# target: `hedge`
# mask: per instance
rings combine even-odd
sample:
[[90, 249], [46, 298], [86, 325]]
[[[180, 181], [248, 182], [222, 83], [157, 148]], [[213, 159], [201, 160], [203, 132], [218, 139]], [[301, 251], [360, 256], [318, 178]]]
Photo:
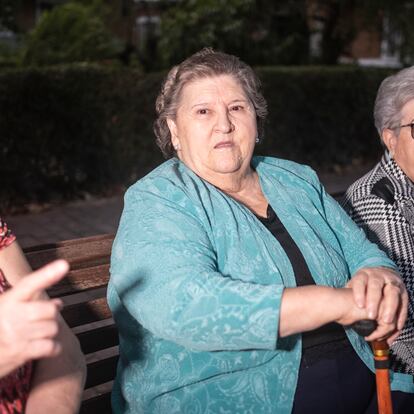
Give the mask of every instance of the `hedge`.
[[264, 68], [259, 70], [270, 113], [261, 151], [267, 154], [291, 159], [319, 168], [332, 168], [336, 166], [348, 166], [359, 161], [370, 161], [379, 157], [382, 150], [373, 120], [373, 107], [377, 90], [381, 81], [393, 72], [388, 69], [372, 69], [353, 67], [302, 67], [298, 68]]
[[[0, 73], [0, 135], [1, 139], [0, 164], [0, 209], [7, 209], [31, 202], [46, 202], [77, 198], [86, 193], [107, 194], [120, 186], [125, 187], [161, 162], [162, 158], [154, 142], [152, 124], [155, 116], [154, 104], [164, 73], [143, 74], [131, 70], [79, 65], [75, 66], [5, 71]], [[356, 160], [376, 159], [381, 151], [371, 114], [376, 91], [380, 82], [391, 71], [378, 69], [305, 67], [291, 68], [257, 68], [269, 106], [269, 115], [264, 142], [257, 147], [259, 153], [279, 156], [306, 163], [318, 168], [349, 165]]]

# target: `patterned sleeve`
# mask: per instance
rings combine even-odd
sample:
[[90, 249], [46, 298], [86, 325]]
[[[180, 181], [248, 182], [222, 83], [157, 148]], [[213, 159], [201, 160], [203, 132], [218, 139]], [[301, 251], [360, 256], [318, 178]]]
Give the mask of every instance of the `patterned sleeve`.
[[198, 351], [213, 351], [251, 349], [275, 349], [279, 322], [279, 310], [283, 289], [283, 285], [266, 285], [244, 282], [222, 274], [216, 268], [215, 253], [205, 232], [197, 221], [176, 205], [160, 202], [149, 193], [140, 201], [127, 192], [124, 211], [113, 248], [111, 262], [111, 283], [129, 313], [145, 327], [159, 337]]
[[12, 243], [16, 238], [7, 225], [0, 217], [0, 250], [6, 247]]
[[[375, 267], [382, 266], [397, 270], [395, 264], [373, 241], [369, 239], [361, 228], [357, 226], [358, 222], [353, 214], [357, 214], [354, 209], [349, 216], [330, 195], [322, 190], [325, 212], [328, 222], [335, 226], [337, 238], [341, 245], [349, 267], [351, 275], [355, 274], [358, 270], [364, 267]], [[348, 214], [350, 209], [348, 205]]]
[[342, 204], [345, 210], [356, 224], [364, 231], [368, 239], [379, 246], [382, 251], [386, 252], [388, 256], [393, 260], [398, 267], [400, 271], [405, 272], [401, 265], [400, 249], [404, 250], [408, 246], [413, 246], [413, 240], [409, 224], [394, 205], [375, 195], [371, 194], [360, 197], [355, 197], [351, 187], [347, 192]]
[[369, 240], [376, 243], [396, 264], [409, 293], [409, 307], [408, 318], [402, 332], [392, 346], [391, 368], [397, 372], [414, 373], [414, 360], [412, 351], [414, 340], [414, 297], [412, 293], [414, 289], [413, 277], [414, 273], [414, 240], [412, 231], [409, 223], [395, 204], [388, 203], [381, 198], [374, 195], [367, 195], [356, 199], [349, 190], [344, 203], [344, 207], [356, 224], [363, 229]]

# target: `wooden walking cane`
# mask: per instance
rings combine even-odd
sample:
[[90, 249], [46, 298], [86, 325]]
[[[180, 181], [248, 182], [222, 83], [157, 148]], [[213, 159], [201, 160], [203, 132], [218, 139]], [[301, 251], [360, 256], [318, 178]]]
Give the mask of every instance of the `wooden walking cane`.
[[[372, 341], [371, 345], [374, 355], [374, 364], [376, 372], [377, 399], [378, 403], [378, 414], [393, 414], [389, 374], [389, 347], [386, 341]], [[376, 329], [377, 325], [376, 321], [370, 320], [362, 320], [352, 325], [352, 328], [360, 335], [365, 337], [371, 334]]]

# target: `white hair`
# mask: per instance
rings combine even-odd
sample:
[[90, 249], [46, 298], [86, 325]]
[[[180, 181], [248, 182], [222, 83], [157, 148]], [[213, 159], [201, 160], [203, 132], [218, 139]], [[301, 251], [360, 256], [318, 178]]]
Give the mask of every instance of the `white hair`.
[[374, 121], [382, 142], [382, 131], [385, 129], [397, 130], [401, 122], [401, 111], [404, 105], [411, 100], [414, 99], [414, 66], [402, 70], [397, 73], [386, 78], [382, 81], [377, 94], [374, 107]]

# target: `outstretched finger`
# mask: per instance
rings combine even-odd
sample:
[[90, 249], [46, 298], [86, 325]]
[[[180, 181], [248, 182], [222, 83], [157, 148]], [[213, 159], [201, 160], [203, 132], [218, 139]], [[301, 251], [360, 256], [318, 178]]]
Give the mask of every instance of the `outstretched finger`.
[[389, 346], [391, 346], [395, 340], [399, 335], [401, 332], [401, 330], [397, 330], [394, 334], [387, 338], [386, 339]]
[[38, 321], [51, 320], [57, 320], [58, 315], [61, 308], [61, 301], [51, 300], [43, 300], [39, 301], [31, 301], [27, 303], [23, 304], [25, 312], [27, 312], [27, 319], [29, 323], [33, 323]]
[[32, 341], [31, 340], [30, 348], [27, 357], [28, 360], [33, 360], [37, 359], [54, 357], [60, 354], [62, 350], [62, 345], [58, 341], [51, 339], [37, 339]]
[[398, 314], [401, 304], [401, 292], [400, 287], [391, 283], [386, 283], [383, 288], [383, 295], [381, 305], [381, 314], [380, 316], [385, 324], [389, 324], [395, 321], [395, 325], [397, 325]]
[[403, 291], [401, 297], [401, 306], [399, 310], [398, 318], [397, 323], [397, 329], [402, 330], [406, 321], [407, 317], [408, 307], [408, 294], [404, 286], [402, 287]]
[[391, 336], [393, 336], [396, 332], [394, 324], [379, 324], [377, 328], [373, 333], [366, 337], [365, 336], [365, 340], [369, 342], [376, 341], [385, 340]]
[[383, 288], [384, 284], [382, 280], [371, 276], [368, 280], [366, 299], [366, 306], [368, 313], [368, 317], [371, 319], [376, 319], [378, 316], [379, 310], [381, 303], [383, 295]]
[[35, 323], [31, 324], [29, 332], [27, 332], [28, 338], [30, 340], [53, 339], [58, 335], [59, 331], [59, 325], [57, 321], [38, 321]]
[[65, 276], [69, 269], [68, 263], [64, 260], [57, 260], [33, 272], [19, 281], [9, 293], [22, 301], [28, 301], [38, 296], [40, 293], [60, 280]]
[[355, 303], [357, 307], [361, 309], [365, 307], [366, 303], [366, 293], [368, 281], [368, 277], [363, 271], [359, 271], [347, 284], [347, 287], [350, 287], [352, 289], [353, 297]]

